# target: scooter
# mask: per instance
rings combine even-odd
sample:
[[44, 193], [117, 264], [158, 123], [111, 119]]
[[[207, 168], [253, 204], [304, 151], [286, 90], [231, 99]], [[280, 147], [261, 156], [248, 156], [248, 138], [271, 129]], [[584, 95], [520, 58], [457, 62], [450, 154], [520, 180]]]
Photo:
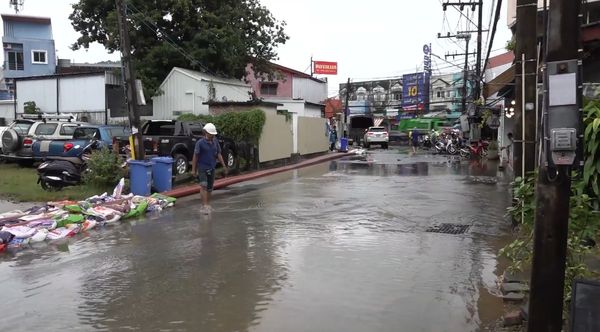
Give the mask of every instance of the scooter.
[[472, 155], [477, 156], [481, 158], [487, 156], [487, 146], [486, 142], [479, 141], [475, 143], [471, 143], [471, 145], [467, 145], [463, 147], [460, 149], [460, 153], [461, 157], [466, 158], [471, 158]]
[[85, 168], [85, 164], [84, 161], [78, 158], [68, 158], [74, 160], [55, 159], [44, 162], [39, 165], [37, 169], [38, 173], [38, 182], [45, 191], [56, 191], [68, 186], [73, 186], [79, 184], [82, 179], [82, 174]]
[[92, 141], [87, 146], [82, 149], [82, 153], [77, 157], [55, 157], [40, 164], [37, 169], [38, 175], [38, 182], [45, 191], [58, 191], [65, 187], [78, 185], [82, 180], [83, 174], [88, 171], [87, 168], [87, 161], [90, 157], [91, 150], [98, 147], [98, 141]]

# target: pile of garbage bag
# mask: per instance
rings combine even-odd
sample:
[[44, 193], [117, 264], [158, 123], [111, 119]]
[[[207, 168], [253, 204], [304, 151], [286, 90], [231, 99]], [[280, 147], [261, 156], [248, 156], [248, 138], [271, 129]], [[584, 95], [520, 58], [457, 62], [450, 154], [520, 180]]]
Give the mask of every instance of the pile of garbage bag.
[[31, 243], [46, 241], [54, 241], [72, 237], [77, 234], [98, 227], [110, 225], [120, 221], [138, 217], [148, 212], [157, 212], [173, 205], [177, 199], [159, 194], [154, 194], [147, 197], [130, 194], [126, 195], [121, 194], [124, 183], [123, 178], [114, 190], [112, 196], [106, 193], [94, 196], [82, 201], [67, 201], [49, 202], [43, 206], [36, 206], [24, 211], [18, 210], [0, 214], [0, 252], [10, 248], [20, 248]]

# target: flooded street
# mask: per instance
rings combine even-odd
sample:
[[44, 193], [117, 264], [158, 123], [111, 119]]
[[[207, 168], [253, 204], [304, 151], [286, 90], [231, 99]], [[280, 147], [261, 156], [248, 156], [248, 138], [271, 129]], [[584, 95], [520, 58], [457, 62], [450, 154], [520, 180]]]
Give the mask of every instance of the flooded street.
[[54, 331], [61, 330], [222, 331], [477, 331], [483, 322], [496, 319], [501, 315], [502, 303], [489, 292], [494, 292], [497, 270], [497, 251], [506, 241], [510, 226], [503, 216], [509, 203], [508, 186], [494, 163], [454, 161], [444, 156], [409, 156], [392, 149], [348, 158], [237, 185], [215, 193], [212, 216], [200, 216], [198, 197], [180, 199], [174, 208], [152, 217], [80, 234], [64, 243], [44, 243], [16, 254], [0, 256], [0, 292], [2, 299], [0, 326], [7, 330]]

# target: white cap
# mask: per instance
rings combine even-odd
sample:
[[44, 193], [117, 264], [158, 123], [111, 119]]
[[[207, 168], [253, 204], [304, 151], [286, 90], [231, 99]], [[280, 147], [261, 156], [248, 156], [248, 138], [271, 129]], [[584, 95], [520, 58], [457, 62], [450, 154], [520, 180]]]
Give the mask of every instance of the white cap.
[[215, 125], [212, 123], [207, 123], [203, 128], [207, 133], [213, 135], [217, 135], [217, 131]]

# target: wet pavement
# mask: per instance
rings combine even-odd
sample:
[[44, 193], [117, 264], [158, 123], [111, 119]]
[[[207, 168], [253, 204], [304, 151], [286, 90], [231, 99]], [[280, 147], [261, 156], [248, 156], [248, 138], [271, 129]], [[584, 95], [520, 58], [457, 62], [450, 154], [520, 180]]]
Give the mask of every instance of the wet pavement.
[[[12, 330], [32, 330], [247, 331], [477, 331], [482, 324], [501, 316], [502, 303], [493, 295], [498, 264], [496, 253], [507, 240], [510, 224], [502, 217], [509, 200], [507, 183], [492, 162], [462, 162], [443, 156], [418, 155], [408, 156], [391, 149], [347, 158], [240, 184], [215, 193], [212, 216], [200, 216], [197, 196], [179, 200], [175, 208], [147, 218], [78, 235], [64, 243], [43, 243], [34, 248], [11, 255], [0, 256], [0, 327]], [[463, 226], [464, 234], [449, 234], [430, 232], [445, 223]]]

